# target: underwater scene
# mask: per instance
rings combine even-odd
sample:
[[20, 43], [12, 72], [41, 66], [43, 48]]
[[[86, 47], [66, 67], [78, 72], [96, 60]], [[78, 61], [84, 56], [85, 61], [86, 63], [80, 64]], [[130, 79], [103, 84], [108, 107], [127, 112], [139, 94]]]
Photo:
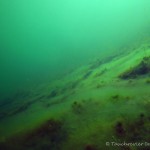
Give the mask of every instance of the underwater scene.
[[150, 0], [54, 0], [0, 0], [0, 150], [150, 150]]

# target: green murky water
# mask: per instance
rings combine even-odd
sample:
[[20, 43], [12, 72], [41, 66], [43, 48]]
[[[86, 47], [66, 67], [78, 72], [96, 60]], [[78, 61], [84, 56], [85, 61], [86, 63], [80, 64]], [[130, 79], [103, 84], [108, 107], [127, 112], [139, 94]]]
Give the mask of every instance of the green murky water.
[[[145, 134], [150, 131], [149, 124], [149, 113], [148, 109], [150, 96], [149, 92], [150, 74], [150, 0], [83, 0], [21, 0], [0, 0], [0, 149], [8, 149], [22, 150], [26, 149], [37, 150], [49, 149], [56, 150], [71, 150], [69, 149], [83, 150], [116, 149], [114, 146], [108, 147], [103, 143], [112, 141], [119, 142], [124, 140], [128, 142], [142, 142], [148, 140], [149, 136]], [[128, 146], [130, 150], [141, 148]], [[13, 139], [17, 145], [12, 145]], [[17, 144], [18, 136], [21, 141]], [[39, 139], [41, 144], [37, 144]], [[24, 145], [26, 140], [28, 144]], [[30, 137], [31, 141], [27, 141]], [[50, 135], [45, 134], [50, 132]], [[44, 138], [41, 138], [41, 133]]]
[[135, 0], [129, 1], [121, 0], [109, 0], [105, 1], [101, 0], [96, 0], [92, 1], [86, 0], [59, 0], [55, 1], [43, 0], [45, 1], [37, 0], [31, 0], [33, 1], [25, 0], [21, 1], [19, 0], [7, 1], [0, 0], [0, 16], [1, 20], [0, 27], [0, 60], [1, 60], [0, 64], [1, 72], [0, 77], [1, 87], [1, 94], [5, 93], [7, 96], [7, 92], [18, 89], [24, 84], [37, 83], [46, 79], [50, 80], [52, 78], [86, 62], [97, 55], [100, 56], [114, 51], [118, 48], [128, 45], [134, 41], [149, 35], [150, 13], [150, 4], [149, 0]]

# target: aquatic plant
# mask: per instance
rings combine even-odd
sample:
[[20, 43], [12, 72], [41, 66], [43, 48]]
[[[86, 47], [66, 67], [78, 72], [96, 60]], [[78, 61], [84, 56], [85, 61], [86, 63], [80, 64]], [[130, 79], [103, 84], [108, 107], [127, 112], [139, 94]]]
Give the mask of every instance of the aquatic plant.
[[58, 90], [57, 89], [53, 89], [47, 97], [48, 98], [53, 98], [57, 96], [58, 94]]
[[139, 76], [145, 75], [149, 73], [150, 71], [150, 57], [144, 57], [140, 63], [136, 66], [132, 68], [131, 68], [128, 70], [119, 75], [119, 78], [124, 79], [133, 79], [138, 77]]
[[101, 84], [97, 84], [96, 87], [98, 89], [102, 87], [104, 85]]
[[81, 81], [81, 79], [77, 79], [77, 80], [70, 82], [64, 86], [63, 87], [60, 91], [61, 94], [65, 94], [63, 93], [74, 90], [80, 83]]
[[106, 74], [107, 68], [104, 69], [100, 71], [101, 72], [96, 73], [94, 77], [99, 77], [103, 75], [105, 72]]
[[86, 79], [92, 74], [92, 70], [90, 70], [84, 74], [82, 78], [82, 80]]
[[20, 91], [16, 92], [16, 94], [14, 94], [13, 99], [23, 99], [29, 97], [31, 95], [31, 91], [22, 90], [18, 90]]
[[87, 144], [84, 149], [85, 150], [97, 150], [97, 149], [94, 145], [90, 144]]
[[79, 80], [81, 79], [77, 80], [71, 83], [70, 88], [71, 89], [75, 89], [79, 84], [81, 80]]
[[115, 131], [117, 136], [121, 136], [119, 137], [125, 136], [126, 133], [125, 128], [122, 122], [117, 122], [115, 126]]
[[83, 111], [83, 105], [80, 103], [76, 101], [74, 101], [72, 105], [72, 109], [75, 114], [81, 114]]
[[92, 70], [97, 68], [101, 66], [103, 64], [102, 60], [96, 60], [96, 62], [94, 62], [94, 63], [90, 65], [89, 69], [93, 69]]
[[127, 95], [122, 95], [119, 93], [120, 94], [115, 94], [111, 96], [110, 95], [109, 101], [113, 103], [114, 104], [118, 104], [116, 103], [120, 104], [121, 107], [124, 103], [130, 102], [129, 101], [131, 100], [131, 96]]
[[125, 140], [130, 142], [147, 141], [149, 140], [149, 136], [146, 134], [150, 132], [150, 120], [146, 117], [144, 113], [141, 113], [138, 117], [137, 119], [130, 121], [125, 120], [117, 122], [115, 125], [115, 135], [121, 140]]
[[[27, 110], [32, 103], [32, 101], [30, 102], [24, 102], [20, 104], [15, 104], [11, 106], [12, 105], [9, 106], [9, 108], [7, 104], [3, 109], [3, 110], [0, 111], [0, 120], [4, 119], [4, 118], [19, 114], [20, 113], [21, 113]], [[12, 104], [13, 103], [9, 103], [11, 104]]]
[[146, 79], [145, 83], [146, 82], [148, 84], [150, 84], [150, 79]]
[[3, 148], [3, 150], [25, 150], [29, 149], [40, 150], [46, 150], [51, 149], [55, 150], [55, 149], [59, 150], [62, 142], [66, 139], [67, 135], [67, 132], [64, 130], [62, 121], [57, 120], [53, 119], [50, 119], [41, 125], [37, 128], [22, 134], [11, 137], [13, 138], [8, 139], [5, 141], [0, 143], [0, 148]]
[[119, 95], [117, 94], [115, 95], [114, 96], [113, 94], [112, 99], [119, 99]]

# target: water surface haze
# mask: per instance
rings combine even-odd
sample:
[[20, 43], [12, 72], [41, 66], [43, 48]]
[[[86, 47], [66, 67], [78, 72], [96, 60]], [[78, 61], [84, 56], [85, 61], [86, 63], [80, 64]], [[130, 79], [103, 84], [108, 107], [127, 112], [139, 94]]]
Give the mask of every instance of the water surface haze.
[[136, 41], [149, 35], [150, 15], [150, 0], [72, 0], [1, 0], [0, 3], [0, 70], [0, 91], [1, 96], [6, 95], [11, 92], [21, 88], [27, 84], [37, 84], [41, 82], [48, 81], [62, 75], [66, 72], [85, 63], [98, 56], [101, 57], [105, 56], [110, 53], [128, 45]]

